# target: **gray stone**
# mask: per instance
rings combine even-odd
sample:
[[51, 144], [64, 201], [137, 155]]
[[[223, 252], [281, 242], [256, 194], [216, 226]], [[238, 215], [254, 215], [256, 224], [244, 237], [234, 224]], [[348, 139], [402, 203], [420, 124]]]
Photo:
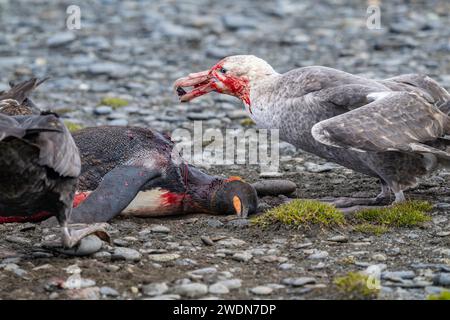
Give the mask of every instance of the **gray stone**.
[[142, 286], [142, 291], [144, 295], [149, 296], [158, 296], [162, 295], [167, 292], [169, 288], [165, 282], [161, 282], [159, 283], [152, 283]]
[[90, 236], [83, 238], [77, 246], [73, 248], [67, 249], [62, 248], [57, 250], [60, 253], [73, 256], [87, 256], [95, 253], [102, 249], [103, 245], [103, 243], [101, 239], [94, 235], [90, 235]]
[[140, 261], [142, 255], [137, 250], [129, 248], [123, 247], [116, 247], [112, 255], [112, 259], [115, 260], [122, 260], [133, 261], [135, 262]]
[[256, 295], [270, 295], [273, 291], [274, 290], [270, 287], [266, 286], [258, 286], [253, 288], [252, 289], [251, 287], [250, 292]]
[[342, 243], [348, 242], [348, 237], [344, 235], [338, 235], [331, 237], [327, 239], [328, 241]]
[[309, 258], [308, 259], [316, 260], [325, 259], [329, 256], [329, 253], [326, 251], [322, 251], [318, 250], [307, 257]]
[[235, 253], [232, 257], [232, 259], [238, 261], [242, 262], [246, 262], [252, 259], [253, 256], [248, 252], [237, 252], [239, 253]]
[[167, 234], [171, 231], [170, 230], [168, 227], [161, 225], [155, 225], [150, 227], [150, 231], [153, 233], [160, 233]]
[[434, 284], [439, 285], [446, 286], [450, 286], [450, 273], [439, 273], [441, 274], [437, 274], [433, 279]]
[[405, 270], [403, 271], [392, 271], [382, 272], [381, 277], [382, 279], [395, 281], [407, 279], [413, 279], [415, 276], [415, 271]]
[[214, 294], [228, 294], [229, 292], [229, 290], [227, 286], [226, 286], [222, 283], [218, 282], [218, 283], [213, 284], [209, 286], [209, 293]]
[[239, 279], [225, 279], [227, 280], [222, 280], [217, 282], [216, 284], [220, 284], [225, 286], [226, 287], [230, 290], [237, 289], [241, 287], [242, 285], [242, 281]]
[[326, 162], [328, 163], [322, 164], [318, 164], [310, 162], [305, 162], [304, 165], [306, 169], [308, 172], [317, 173], [327, 172], [335, 169], [339, 167], [339, 165], [332, 163]]
[[166, 295], [154, 296], [154, 297], [147, 299], [150, 300], [177, 300], [181, 298], [180, 295], [176, 294], [168, 294]]
[[217, 272], [217, 268], [213, 267], [205, 267], [207, 268], [198, 269], [188, 272], [191, 274], [198, 275], [213, 274]]
[[99, 106], [94, 109], [94, 113], [97, 115], [106, 115], [110, 114], [113, 110], [112, 107], [108, 106]]
[[95, 280], [82, 278], [78, 273], [69, 277], [63, 284], [63, 288], [68, 289], [77, 289], [90, 287], [95, 286], [96, 282]]
[[76, 37], [75, 33], [71, 32], [63, 32], [55, 34], [46, 40], [48, 41], [46, 42], [49, 47], [57, 47], [66, 45], [72, 42], [76, 39]]
[[110, 287], [104, 286], [102, 287], [100, 287], [100, 293], [102, 296], [106, 296], [115, 297], [119, 296], [119, 295], [118, 291]]
[[158, 262], [167, 262], [175, 260], [179, 258], [180, 256], [179, 254], [173, 253], [163, 253], [161, 254], [151, 254], [148, 256], [151, 261]]
[[247, 219], [234, 219], [230, 221], [226, 224], [227, 229], [228, 228], [245, 228], [249, 226], [250, 225], [250, 221]]
[[109, 121], [108, 120], [108, 125], [115, 126], [127, 126], [128, 124], [128, 120], [124, 119], [117, 119]]
[[289, 285], [289, 286], [298, 287], [303, 286], [307, 284], [312, 284], [316, 283], [316, 279], [312, 277], [299, 277], [297, 278], [286, 278], [282, 280], [282, 284]]
[[254, 29], [256, 26], [256, 22], [252, 19], [248, 17], [236, 15], [227, 14], [222, 17], [222, 21], [223, 21], [225, 27], [230, 30], [235, 31], [239, 29]]
[[174, 289], [174, 293], [185, 297], [192, 298], [198, 298], [203, 296], [207, 294], [208, 292], [208, 288], [205, 284], [197, 283], [187, 283], [189, 284], [184, 284], [176, 286]]
[[246, 242], [242, 240], [234, 238], [228, 238], [220, 240], [216, 243], [218, 244], [225, 247], [231, 248], [236, 247], [240, 247], [246, 244]]
[[216, 219], [208, 219], [207, 222], [208, 226], [215, 228], [219, 228], [224, 226], [224, 224], [220, 221]]
[[87, 70], [88, 73], [95, 76], [101, 75], [105, 75], [110, 77], [113, 78], [122, 78], [126, 77], [130, 75], [130, 71], [128, 67], [117, 63], [109, 62], [97, 62], [99, 63], [90, 64]]

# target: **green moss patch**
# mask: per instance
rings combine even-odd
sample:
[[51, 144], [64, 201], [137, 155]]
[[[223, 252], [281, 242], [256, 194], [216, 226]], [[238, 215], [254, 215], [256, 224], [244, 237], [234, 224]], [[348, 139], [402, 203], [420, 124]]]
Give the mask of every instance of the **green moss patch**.
[[274, 224], [282, 224], [290, 226], [312, 225], [329, 226], [339, 226], [345, 224], [345, 219], [343, 213], [331, 205], [317, 201], [311, 200], [305, 200], [295, 199], [290, 202], [271, 209], [262, 215], [252, 219], [252, 223], [263, 227], [267, 227]]
[[121, 98], [113, 97], [105, 97], [100, 101], [100, 105], [104, 105], [112, 107], [113, 109], [117, 109], [128, 105], [130, 103], [126, 100]]
[[427, 300], [450, 300], [450, 291], [445, 290], [437, 294], [429, 295], [427, 298]]
[[411, 227], [419, 225], [430, 220], [430, 216], [425, 213], [432, 211], [432, 206], [429, 202], [423, 201], [408, 201], [381, 208], [365, 209], [360, 211], [355, 214], [355, 219], [361, 222], [364, 222], [380, 226], [391, 227]]
[[242, 126], [250, 127], [251, 126], [255, 125], [255, 123], [252, 119], [248, 118], [245, 119], [240, 122]]
[[74, 132], [83, 129], [84, 127], [83, 125], [66, 120], [64, 120], [64, 123], [70, 132]]
[[360, 223], [362, 224], [355, 225], [353, 229], [355, 231], [360, 232], [366, 234], [371, 234], [379, 236], [389, 231], [389, 228], [385, 226], [381, 225], [376, 225], [368, 223]]
[[342, 226], [349, 223], [354, 231], [378, 236], [388, 232], [393, 228], [416, 227], [431, 219], [427, 213], [431, 211], [433, 207], [431, 203], [424, 201], [408, 201], [390, 206], [379, 208], [374, 208], [364, 209], [353, 214], [347, 221], [344, 215], [340, 210], [329, 204], [313, 200], [307, 200], [295, 199], [290, 202], [271, 209], [264, 214], [252, 219], [253, 224], [264, 228], [274, 225], [285, 225], [295, 227], [317, 225], [321, 227], [325, 227]]
[[374, 283], [369, 277], [369, 276], [359, 272], [350, 272], [346, 275], [341, 277], [334, 278], [334, 284], [344, 299], [376, 299], [378, 296], [380, 290], [378, 285]]

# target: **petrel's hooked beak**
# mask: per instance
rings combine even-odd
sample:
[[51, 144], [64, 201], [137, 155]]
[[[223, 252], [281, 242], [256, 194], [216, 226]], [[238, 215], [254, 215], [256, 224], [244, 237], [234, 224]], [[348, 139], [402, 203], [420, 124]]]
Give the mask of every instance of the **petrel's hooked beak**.
[[[217, 89], [216, 83], [217, 79], [211, 75], [210, 70], [200, 72], [196, 73], [192, 73], [185, 77], [180, 78], [176, 80], [173, 86], [178, 95], [181, 102], [187, 102]], [[188, 92], [184, 88], [187, 87], [194, 87], [194, 89]]]

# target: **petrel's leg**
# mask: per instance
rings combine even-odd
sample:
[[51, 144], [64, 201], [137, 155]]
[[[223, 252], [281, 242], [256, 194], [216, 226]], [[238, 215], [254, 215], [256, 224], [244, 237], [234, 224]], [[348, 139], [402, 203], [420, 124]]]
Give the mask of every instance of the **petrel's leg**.
[[120, 166], [115, 168], [105, 175], [102, 180], [97, 189], [90, 194], [87, 199], [74, 209], [69, 219], [69, 223], [83, 223], [106, 222], [110, 220], [122, 212], [136, 196], [142, 187], [149, 181], [160, 176], [161, 170], [152, 170], [144, 167], [130, 166]]

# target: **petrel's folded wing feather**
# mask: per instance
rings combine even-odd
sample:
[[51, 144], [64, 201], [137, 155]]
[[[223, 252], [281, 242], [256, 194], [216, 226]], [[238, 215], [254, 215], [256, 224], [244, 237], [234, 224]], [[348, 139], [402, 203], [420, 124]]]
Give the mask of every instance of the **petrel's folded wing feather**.
[[450, 158], [450, 154], [426, 144], [430, 144], [446, 134], [450, 127], [450, 118], [417, 94], [404, 92], [391, 92], [387, 94], [372, 94], [367, 100], [375, 100], [366, 105], [332, 118], [317, 123], [312, 129], [312, 134], [315, 139], [323, 144], [362, 151], [378, 152], [395, 151], [429, 153], [433, 153], [441, 157]]
[[81, 169], [81, 162], [78, 149], [69, 131], [61, 119], [51, 113], [47, 115], [37, 115], [20, 117], [14, 117], [21, 122], [21, 126], [26, 132], [26, 134], [37, 134], [36, 138], [30, 138], [33, 142], [40, 149], [39, 164], [48, 167], [52, 169], [62, 176], [75, 178], [79, 176]]

